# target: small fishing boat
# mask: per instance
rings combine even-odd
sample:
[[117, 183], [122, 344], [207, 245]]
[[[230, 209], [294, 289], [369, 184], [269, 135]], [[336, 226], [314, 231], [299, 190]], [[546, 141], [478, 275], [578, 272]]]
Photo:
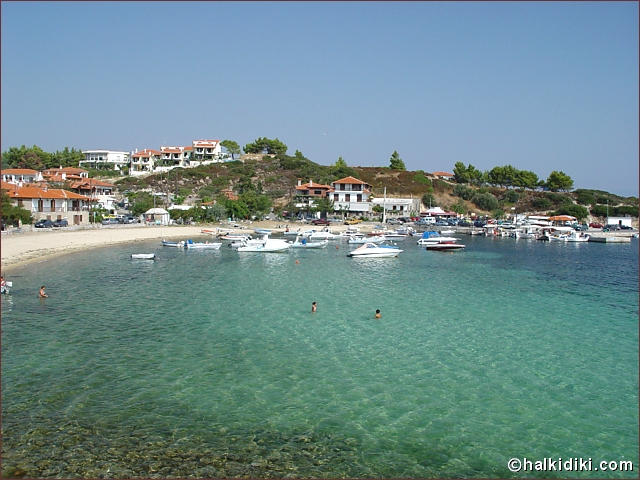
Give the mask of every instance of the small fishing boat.
[[328, 244], [328, 240], [312, 241], [307, 240], [306, 238], [301, 238], [299, 235], [291, 245], [291, 248], [325, 248]]
[[220, 249], [222, 243], [218, 242], [211, 243], [207, 242], [194, 242], [190, 238], [185, 244], [186, 249], [207, 249], [216, 250]]
[[256, 234], [263, 235], [269, 235], [273, 232], [271, 230], [262, 228], [255, 228], [254, 231]]
[[154, 260], [155, 260], [155, 254], [151, 253], [137, 253], [135, 254], [131, 254], [131, 259]]
[[185, 242], [184, 241], [180, 241], [176, 242], [172, 241], [162, 240], [162, 246], [169, 247], [171, 247], [184, 248], [185, 244]]
[[433, 231], [424, 231], [422, 236], [417, 242], [418, 245], [433, 245], [433, 244], [457, 242], [458, 239], [455, 237], [451, 237], [441, 236], [439, 232]]
[[582, 232], [579, 233], [574, 231], [567, 238], [566, 236], [566, 241], [569, 242], [588, 242], [590, 238], [590, 235]]
[[378, 244], [383, 242], [386, 240], [385, 236], [377, 236], [367, 237], [362, 234], [357, 235], [352, 235], [348, 240], [348, 244], [357, 244], [374, 243]]
[[403, 251], [399, 247], [384, 245], [378, 245], [368, 242], [348, 253], [347, 256], [355, 258], [371, 257], [373, 258], [396, 257]]
[[237, 248], [238, 253], [239, 252], [270, 253], [283, 252], [287, 251], [291, 246], [291, 244], [285, 240], [281, 239], [272, 239], [267, 236], [269, 235], [264, 235], [263, 239], [259, 240], [252, 240], [245, 243], [244, 245]]

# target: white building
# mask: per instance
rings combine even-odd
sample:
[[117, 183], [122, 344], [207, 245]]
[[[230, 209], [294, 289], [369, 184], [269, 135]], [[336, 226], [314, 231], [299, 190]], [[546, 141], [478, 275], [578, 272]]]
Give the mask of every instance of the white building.
[[128, 167], [130, 163], [130, 156], [129, 152], [120, 151], [98, 150], [87, 150], [81, 152], [85, 155], [85, 159], [79, 162], [79, 166], [85, 165], [94, 168], [100, 168], [106, 166], [117, 171], [121, 171], [124, 167]]
[[29, 169], [6, 169], [1, 171], [2, 181], [11, 184], [25, 184], [38, 182], [43, 181], [43, 177], [41, 172], [35, 170]]
[[419, 198], [414, 199], [412, 198], [392, 198], [389, 197], [385, 198], [376, 198], [372, 199], [372, 205], [379, 205], [386, 210], [387, 214], [391, 213], [400, 216], [407, 216], [411, 214], [417, 214], [420, 210], [421, 202]]
[[343, 212], [356, 215], [361, 214], [368, 214], [371, 210], [371, 203], [368, 198], [371, 192], [371, 186], [365, 182], [350, 176], [331, 183], [332, 190], [329, 193], [329, 197], [334, 201], [334, 210], [337, 212]]
[[158, 165], [155, 166], [154, 171], [165, 171], [180, 167], [184, 168], [189, 166], [189, 162], [191, 158], [193, 147], [189, 146], [163, 146], [159, 149], [161, 153]]
[[69, 225], [85, 225], [89, 223], [89, 210], [91, 202], [90, 198], [79, 194], [61, 189], [42, 188], [29, 185], [21, 187], [14, 185], [3, 185], [3, 189], [6, 190], [13, 205], [28, 210], [31, 214], [34, 220], [47, 219], [52, 220], [63, 219], [67, 219]]
[[139, 152], [137, 151], [131, 155], [131, 160], [129, 174], [135, 176], [143, 175], [153, 173], [156, 165], [160, 160], [162, 155], [162, 152], [150, 149], [145, 149]]
[[222, 149], [219, 140], [193, 140], [192, 145], [192, 155], [189, 163], [193, 165], [198, 165], [218, 162], [222, 162]]
[[607, 217], [606, 224], [608, 225], [612, 225], [625, 226], [632, 227], [632, 223], [633, 217]]

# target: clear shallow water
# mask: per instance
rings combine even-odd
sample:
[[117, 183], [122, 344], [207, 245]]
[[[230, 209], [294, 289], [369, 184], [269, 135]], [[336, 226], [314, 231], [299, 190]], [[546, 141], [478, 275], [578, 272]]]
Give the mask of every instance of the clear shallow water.
[[[218, 252], [196, 252], [160, 247], [156, 241], [78, 253], [11, 272], [15, 288], [2, 304], [2, 371], [3, 471], [8, 474], [44, 477], [148, 476], [447, 477], [506, 477], [508, 458], [580, 457], [598, 460], [632, 460], [638, 469], [638, 245], [567, 244], [464, 237], [466, 252], [426, 252], [410, 240], [400, 242], [405, 250], [397, 259], [350, 259], [346, 242], [325, 249], [267, 255], [243, 254], [224, 248]], [[130, 252], [157, 252], [157, 262], [129, 261]], [[607, 474], [562, 472], [559, 476], [602, 477]], [[43, 283], [51, 297], [41, 302], [36, 295]], [[311, 301], [318, 301], [318, 313], [310, 314]], [[382, 309], [382, 320], [372, 318], [376, 308]]]

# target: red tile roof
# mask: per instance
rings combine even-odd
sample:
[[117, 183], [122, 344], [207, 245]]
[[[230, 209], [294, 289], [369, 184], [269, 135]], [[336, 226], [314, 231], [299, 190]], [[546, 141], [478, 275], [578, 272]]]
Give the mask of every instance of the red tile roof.
[[150, 149], [145, 149], [143, 150], [133, 154], [132, 157], [149, 157], [152, 155], [160, 155], [163, 153], [161, 152], [156, 150]]
[[72, 167], [64, 167], [60, 168], [56, 167], [55, 168], [51, 168], [43, 170], [43, 175], [47, 174], [50, 175], [54, 175], [62, 173], [71, 174], [77, 174], [88, 173], [88, 171], [80, 168]]
[[308, 183], [296, 186], [297, 191], [298, 190], [305, 190], [314, 188], [315, 189], [326, 189], [328, 190], [332, 188], [330, 187], [332, 186], [323, 184], [313, 183], [313, 181], [308, 182]]
[[433, 172], [432, 175], [437, 176], [441, 176], [452, 177], [455, 175], [452, 173], [440, 171], [436, 172]]
[[90, 201], [90, 198], [79, 194], [60, 189], [46, 189], [29, 186], [17, 187], [16, 188], [8, 191], [10, 198], [20, 198], [25, 199], [30, 198], [53, 199], [78, 199], [88, 201]]
[[351, 176], [349, 176], [342, 179], [332, 182], [332, 184], [360, 184], [367, 185], [366, 182], [362, 181]]
[[17, 169], [5, 169], [0, 172], [3, 176], [5, 174], [14, 175], [37, 175], [38, 171], [30, 169], [21, 169], [15, 168]]

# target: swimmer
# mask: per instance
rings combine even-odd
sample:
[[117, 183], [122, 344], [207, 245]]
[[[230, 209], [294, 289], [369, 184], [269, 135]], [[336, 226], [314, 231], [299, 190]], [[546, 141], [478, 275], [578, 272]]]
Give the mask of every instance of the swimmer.
[[313, 301], [315, 302], [312, 302], [311, 312], [314, 313], [317, 311], [317, 302]]
[[380, 319], [381, 317], [381, 313], [379, 309], [376, 309], [375, 316], [376, 319]]

